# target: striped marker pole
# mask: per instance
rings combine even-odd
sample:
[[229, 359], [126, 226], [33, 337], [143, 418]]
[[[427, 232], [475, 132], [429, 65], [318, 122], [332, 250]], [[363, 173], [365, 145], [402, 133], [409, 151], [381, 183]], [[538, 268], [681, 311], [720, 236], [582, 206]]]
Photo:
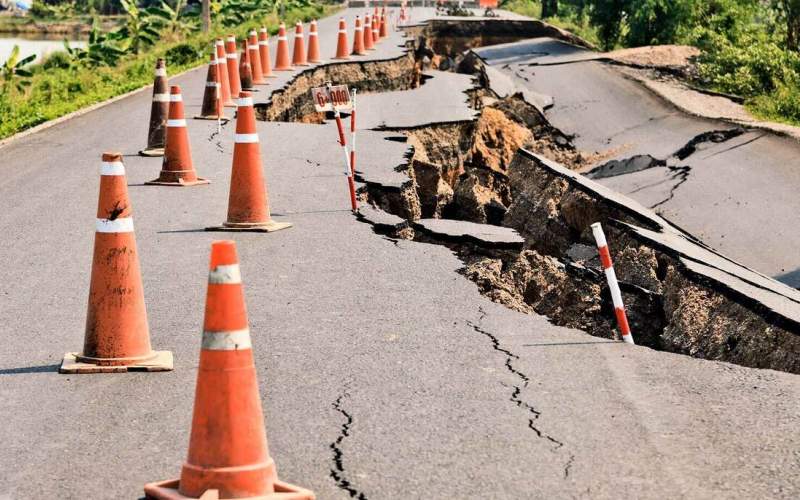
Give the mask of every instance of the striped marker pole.
[[[353, 169], [351, 163], [351, 155], [348, 150], [344, 128], [340, 113], [337, 108], [333, 106], [336, 123], [339, 136], [339, 142], [343, 149], [345, 157], [346, 175], [348, 180], [348, 184], [350, 195], [351, 207], [354, 212], [357, 211], [357, 201], [355, 191], [355, 186], [353, 176]], [[328, 95], [328, 101], [333, 104], [334, 101], [331, 91], [332, 84], [328, 83], [326, 86]], [[352, 118], [350, 123], [355, 123]]]
[[607, 280], [611, 295], [617, 321], [624, 341], [630, 344], [634, 343], [624, 306], [621, 293], [611, 258], [610, 253], [604, 232], [599, 222], [591, 225], [592, 231], [597, 244], [601, 261]]
[[351, 97], [352, 101], [352, 108], [350, 124], [351, 126], [351, 139], [350, 162], [350, 169], [352, 177], [355, 173], [356, 145], [356, 97], [357, 89], [353, 88]]

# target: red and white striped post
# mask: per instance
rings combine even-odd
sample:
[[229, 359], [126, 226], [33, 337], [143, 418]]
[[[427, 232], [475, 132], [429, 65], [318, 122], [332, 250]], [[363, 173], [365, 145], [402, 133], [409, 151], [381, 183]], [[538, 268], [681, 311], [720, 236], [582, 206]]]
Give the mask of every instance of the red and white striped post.
[[601, 261], [607, 280], [611, 295], [617, 321], [624, 341], [630, 344], [634, 343], [624, 306], [620, 289], [614, 269], [605, 235], [602, 228], [601, 224], [598, 222], [591, 225], [592, 231], [597, 244]]
[[357, 201], [355, 191], [355, 186], [353, 176], [353, 170], [351, 166], [351, 156], [348, 150], [344, 128], [340, 113], [334, 104], [334, 101], [331, 90], [332, 85], [329, 82], [326, 86], [327, 89], [328, 99], [333, 108], [339, 136], [339, 142], [343, 149], [345, 156], [346, 173], [348, 180], [348, 185], [350, 193], [351, 207], [354, 212], [357, 211]]
[[353, 88], [351, 97], [352, 105], [352, 109], [350, 118], [351, 136], [350, 162], [350, 166], [351, 176], [355, 175], [356, 146], [356, 97], [357, 89]]

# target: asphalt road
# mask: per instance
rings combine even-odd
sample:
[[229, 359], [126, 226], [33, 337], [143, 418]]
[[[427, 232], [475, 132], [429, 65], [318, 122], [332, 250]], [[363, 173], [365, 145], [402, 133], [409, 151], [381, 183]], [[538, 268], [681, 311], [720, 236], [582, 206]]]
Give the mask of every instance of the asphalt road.
[[689, 116], [655, 96], [638, 83], [626, 78], [611, 65], [591, 60], [592, 54], [582, 49], [544, 38], [479, 50], [493, 67], [510, 77], [518, 87], [552, 97], [554, 105], [545, 111], [547, 118], [565, 133], [575, 135], [574, 143], [580, 150], [603, 155], [598, 164], [614, 160], [622, 161], [646, 154], [662, 163], [646, 170], [596, 180], [645, 205], [723, 254], [791, 286], [800, 288], [800, 257], [794, 249], [800, 245], [800, 233], [794, 230], [800, 223], [800, 202], [796, 194], [800, 186], [800, 173], [796, 167], [800, 146], [794, 141], [761, 131], [748, 132], [723, 142], [701, 144], [696, 152], [684, 158], [675, 158], [675, 154], [701, 133], [736, 128], [733, 124]]
[[[213, 183], [192, 189], [142, 186], [157, 175], [161, 160], [136, 157], [145, 139], [150, 96], [144, 92], [13, 143], [0, 150], [0, 326], [5, 345], [0, 352], [0, 498], [138, 498], [145, 482], [176, 477], [186, 453], [202, 322], [209, 244], [214, 238], [233, 237], [238, 244], [271, 451], [282, 479], [313, 489], [319, 498], [715, 498], [797, 498], [800, 494], [800, 377], [704, 361], [590, 337], [582, 332], [552, 326], [545, 318], [513, 312], [482, 297], [473, 284], [456, 272], [463, 264], [444, 246], [385, 239], [349, 213], [346, 184], [332, 125], [258, 123], [273, 213], [278, 220], [294, 222], [294, 228], [271, 234], [214, 234], [200, 230], [225, 218], [233, 136], [232, 123], [216, 138], [213, 123], [190, 120], [189, 129], [196, 169]], [[101, 152], [118, 149], [125, 152], [153, 346], [175, 352], [174, 372], [68, 376], [55, 373], [63, 353], [82, 346]], [[374, 161], [398, 166], [405, 152], [383, 132], [361, 132], [359, 148]], [[189, 115], [199, 108], [205, 68], [180, 77]], [[321, 23], [321, 36], [332, 37], [332, 22]]]

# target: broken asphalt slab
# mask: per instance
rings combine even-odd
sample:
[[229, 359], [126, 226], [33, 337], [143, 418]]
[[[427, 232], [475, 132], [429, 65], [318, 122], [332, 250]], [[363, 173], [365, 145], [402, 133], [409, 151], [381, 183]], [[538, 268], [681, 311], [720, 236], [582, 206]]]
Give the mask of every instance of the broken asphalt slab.
[[[596, 61], [573, 62], [569, 59], [557, 60], [560, 49], [552, 53], [556, 64], [531, 66], [525, 74], [529, 81], [514, 80], [516, 84], [553, 97], [555, 104], [544, 112], [548, 120], [564, 133], [574, 135], [573, 142], [579, 150], [600, 156], [599, 165], [630, 170], [630, 174], [609, 176], [598, 181], [652, 208], [711, 247], [748, 266], [793, 286], [800, 286], [800, 257], [792, 250], [800, 244], [800, 236], [788, 229], [800, 223], [800, 203], [794, 194], [800, 187], [800, 181], [793, 166], [800, 153], [800, 144], [768, 132], [756, 131], [733, 135], [720, 142], [708, 141], [695, 152], [677, 160], [672, 158], [699, 137], [712, 132], [739, 128], [734, 124], [689, 116], [661, 100], [637, 82], [628, 79], [611, 65]], [[555, 43], [550, 38], [519, 43], [527, 50], [546, 52]], [[489, 64], [502, 58], [506, 51], [522, 51], [512, 43], [506, 49], [481, 54]], [[494, 65], [497, 70], [512, 76], [515, 69]], [[538, 55], [529, 62], [537, 65], [543, 58]]]

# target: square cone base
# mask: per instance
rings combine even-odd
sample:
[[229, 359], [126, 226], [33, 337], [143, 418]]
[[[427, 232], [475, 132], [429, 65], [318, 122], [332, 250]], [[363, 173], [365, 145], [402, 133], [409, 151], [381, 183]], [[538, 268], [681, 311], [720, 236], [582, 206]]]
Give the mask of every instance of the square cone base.
[[143, 150], [139, 151], [139, 156], [150, 157], [159, 157], [164, 156], [164, 148], [148, 148]]
[[[312, 491], [284, 482], [276, 480], [274, 484], [275, 492], [264, 495], [252, 497], [236, 497], [240, 500], [314, 500], [315, 496]], [[146, 499], [159, 500], [191, 500], [196, 498], [182, 495], [178, 490], [180, 481], [176, 479], [146, 484], [144, 490]], [[227, 500], [220, 498], [217, 490], [208, 490], [196, 500]]]
[[226, 225], [210, 227], [205, 228], [206, 231], [217, 231], [240, 232], [252, 232], [269, 233], [292, 227], [293, 224], [288, 222], [277, 222], [271, 219], [269, 222], [261, 224], [256, 224], [236, 226], [226, 226]]
[[207, 179], [198, 177], [196, 181], [187, 182], [180, 178], [178, 182], [171, 182], [161, 181], [157, 179], [143, 183], [146, 185], [171, 186], [185, 187], [192, 186], [210, 184], [210, 181]]
[[197, 115], [192, 118], [195, 119], [200, 120], [219, 121], [226, 122], [230, 121], [230, 117], [222, 116], [221, 117], [216, 115], [206, 116]]
[[111, 366], [94, 364], [77, 360], [79, 353], [75, 352], [66, 353], [59, 369], [59, 373], [64, 374], [103, 373], [116, 373], [142, 371], [150, 372], [167, 371], [173, 370], [173, 354], [169, 351], [154, 351], [155, 357], [139, 363], [128, 365], [117, 365]]

